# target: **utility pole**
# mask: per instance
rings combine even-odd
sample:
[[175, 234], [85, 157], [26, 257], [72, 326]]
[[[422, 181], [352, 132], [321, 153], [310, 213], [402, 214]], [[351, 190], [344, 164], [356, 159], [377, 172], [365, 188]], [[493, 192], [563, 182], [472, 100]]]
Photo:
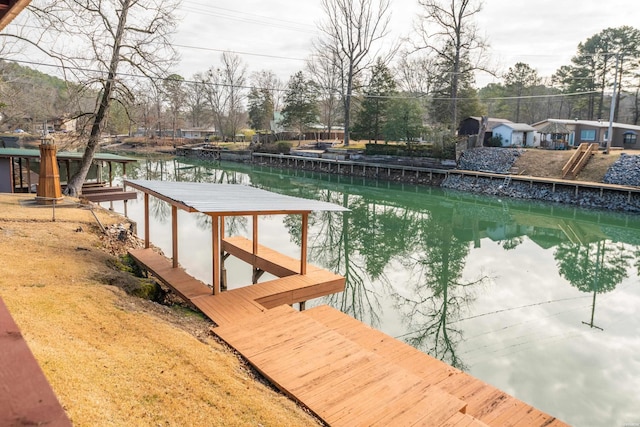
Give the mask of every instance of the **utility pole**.
[[613, 91], [610, 109], [609, 125], [608, 130], [606, 147], [604, 153], [609, 155], [610, 151], [613, 137], [613, 124], [615, 109], [616, 108], [617, 94], [616, 95], [617, 89], [618, 70], [620, 59], [620, 53], [615, 53], [616, 59], [614, 82]]

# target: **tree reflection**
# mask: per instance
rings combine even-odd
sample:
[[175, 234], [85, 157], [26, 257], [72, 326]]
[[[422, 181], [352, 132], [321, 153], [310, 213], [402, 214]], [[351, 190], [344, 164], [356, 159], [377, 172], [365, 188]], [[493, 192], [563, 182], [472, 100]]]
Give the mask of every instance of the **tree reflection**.
[[463, 339], [462, 332], [452, 324], [460, 318], [462, 309], [474, 300], [472, 286], [484, 283], [486, 276], [470, 282], [463, 281], [462, 276], [466, 258], [470, 249], [470, 243], [459, 239], [454, 234], [452, 223], [452, 216], [442, 212], [438, 214], [433, 213], [414, 223], [414, 229], [416, 233], [415, 254], [407, 259], [406, 267], [412, 269], [416, 278], [407, 296], [397, 295], [397, 306], [402, 311], [404, 320], [410, 333], [404, 336], [409, 345], [419, 348], [459, 369], [465, 369], [465, 365], [456, 353], [457, 344]]
[[[327, 296], [324, 301], [359, 320], [369, 319], [369, 323], [373, 326], [379, 326], [381, 306], [378, 295], [369, 284], [376, 280], [384, 282], [383, 266], [374, 268], [378, 272], [374, 275], [369, 268], [372, 264], [366, 257], [354, 256], [354, 247], [361, 247], [359, 239], [362, 234], [354, 224], [354, 219], [359, 216], [358, 206], [362, 205], [358, 197], [330, 190], [324, 190], [316, 194], [316, 199], [342, 205], [352, 210], [348, 213], [328, 212], [316, 212], [309, 216], [309, 243], [308, 247], [310, 260], [329, 270], [345, 276], [346, 282], [344, 292]], [[285, 224], [289, 230], [292, 240], [300, 246], [301, 217], [297, 215], [288, 215], [285, 220]]]
[[632, 258], [623, 245], [610, 242], [603, 241], [581, 245], [567, 242], [560, 243], [554, 254], [560, 275], [564, 277], [574, 286], [583, 292], [591, 292], [604, 293], [612, 291], [623, 280], [629, 276], [627, 270], [630, 266]]

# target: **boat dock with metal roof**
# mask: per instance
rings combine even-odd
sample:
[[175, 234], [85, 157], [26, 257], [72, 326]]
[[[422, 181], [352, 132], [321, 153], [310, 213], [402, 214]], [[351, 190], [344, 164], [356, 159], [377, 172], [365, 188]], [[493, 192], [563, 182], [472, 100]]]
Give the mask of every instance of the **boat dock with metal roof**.
[[[242, 185], [126, 180], [125, 185], [144, 192], [145, 226], [145, 249], [130, 250], [131, 256], [149, 272], [217, 324], [211, 331], [238, 351], [259, 371], [283, 392], [304, 405], [325, 422], [334, 426], [372, 425], [485, 426], [489, 425], [564, 426], [563, 422], [465, 373], [326, 305], [304, 310], [304, 301], [344, 290], [346, 278], [307, 263], [307, 230], [309, 213], [316, 210], [347, 211], [343, 207], [323, 202], [281, 195]], [[177, 209], [206, 214], [212, 218], [213, 283], [211, 287], [189, 275], [179, 265]], [[279, 215], [302, 214], [300, 261], [258, 244], [257, 215]], [[160, 198], [172, 206], [172, 261], [151, 250], [149, 239], [149, 196]], [[223, 292], [223, 260], [230, 254], [254, 266], [253, 284]], [[253, 239], [240, 236], [225, 236], [224, 225], [226, 216], [253, 216]], [[263, 271], [269, 272], [278, 278], [257, 283]], [[289, 306], [301, 302], [300, 312]]]

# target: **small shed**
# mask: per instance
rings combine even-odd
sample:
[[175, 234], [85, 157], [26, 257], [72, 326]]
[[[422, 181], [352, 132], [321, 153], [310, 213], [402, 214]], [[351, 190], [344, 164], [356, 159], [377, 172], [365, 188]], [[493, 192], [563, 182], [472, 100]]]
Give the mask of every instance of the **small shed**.
[[536, 129], [527, 124], [521, 123], [502, 123], [493, 128], [493, 137], [500, 136], [502, 139], [502, 147], [509, 147], [514, 146], [521, 147], [533, 147], [540, 144], [536, 142], [535, 135]]

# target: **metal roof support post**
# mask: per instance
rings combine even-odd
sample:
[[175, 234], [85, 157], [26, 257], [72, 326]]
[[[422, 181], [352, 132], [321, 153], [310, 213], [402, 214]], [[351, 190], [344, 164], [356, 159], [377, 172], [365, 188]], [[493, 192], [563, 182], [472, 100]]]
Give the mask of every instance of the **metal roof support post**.
[[149, 195], [146, 191], [144, 194], [144, 216], [145, 220], [144, 239], [144, 246], [147, 250], [150, 246], [150, 235], [149, 212]]
[[305, 276], [307, 269], [307, 246], [308, 224], [308, 218], [309, 212], [302, 213], [301, 239], [301, 245], [300, 274]]
[[172, 267], [177, 269], [178, 265], [178, 233], [177, 228], [178, 218], [177, 206], [172, 205]]
[[255, 213], [253, 216], [253, 223], [252, 227], [253, 235], [253, 241], [252, 252], [254, 256], [257, 255], [258, 249], [258, 217]]
[[217, 295], [220, 294], [220, 275], [221, 271], [220, 268], [221, 264], [220, 249], [220, 220], [218, 215], [212, 215], [212, 255], [213, 275], [212, 279], [213, 285], [213, 295]]

